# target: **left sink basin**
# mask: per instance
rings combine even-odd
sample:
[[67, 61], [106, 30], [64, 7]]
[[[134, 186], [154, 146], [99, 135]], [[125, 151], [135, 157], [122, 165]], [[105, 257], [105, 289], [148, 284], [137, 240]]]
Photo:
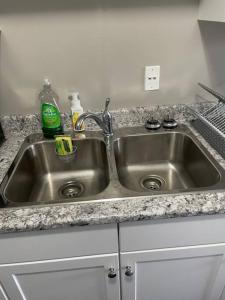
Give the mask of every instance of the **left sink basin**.
[[2, 192], [2, 196], [5, 203], [9, 205], [21, 205], [23, 201], [28, 204], [40, 204], [73, 201], [81, 201], [100, 193], [109, 185], [109, 170], [107, 160], [107, 156], [105, 143], [101, 140], [95, 139], [84, 139], [76, 141], [77, 152], [74, 160], [66, 162], [58, 158], [55, 152], [55, 145], [54, 141], [45, 140], [37, 142], [31, 143], [19, 152], [11, 168], [11, 174], [9, 174]]

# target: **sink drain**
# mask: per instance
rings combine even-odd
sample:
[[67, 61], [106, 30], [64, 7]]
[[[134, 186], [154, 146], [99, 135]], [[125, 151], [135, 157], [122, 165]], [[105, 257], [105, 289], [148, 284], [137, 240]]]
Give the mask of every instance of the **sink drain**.
[[164, 184], [164, 180], [161, 178], [157, 176], [147, 176], [143, 178], [142, 179], [140, 183], [143, 188], [147, 190], [153, 190], [158, 191], [156, 190], [161, 190], [162, 185]]
[[71, 181], [63, 185], [59, 188], [59, 193], [60, 197], [67, 198], [75, 198], [81, 196], [84, 191], [84, 185], [79, 182], [75, 181]]

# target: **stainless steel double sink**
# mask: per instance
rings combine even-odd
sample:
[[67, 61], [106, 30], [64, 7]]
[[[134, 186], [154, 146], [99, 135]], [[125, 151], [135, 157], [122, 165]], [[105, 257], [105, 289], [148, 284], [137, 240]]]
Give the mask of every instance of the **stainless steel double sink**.
[[151, 195], [218, 190], [225, 188], [225, 172], [210, 154], [185, 125], [180, 125], [177, 129], [168, 131], [161, 129], [155, 132], [149, 132], [143, 127], [122, 128], [115, 130], [114, 136], [106, 141], [100, 132], [85, 132], [85, 138], [79, 139], [75, 138], [73, 142], [77, 150], [72, 160], [62, 160], [56, 154], [54, 141], [45, 139], [39, 134], [34, 134], [26, 138], [2, 183], [0, 188], [1, 202], [2, 206], [23, 206], [43, 204], [89, 201], [97, 201], [115, 199], [121, 200], [126, 197], [135, 197]]

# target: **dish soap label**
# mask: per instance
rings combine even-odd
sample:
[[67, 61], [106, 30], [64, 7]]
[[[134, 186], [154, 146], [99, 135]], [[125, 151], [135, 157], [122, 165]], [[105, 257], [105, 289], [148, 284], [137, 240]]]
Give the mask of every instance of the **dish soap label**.
[[61, 121], [60, 114], [58, 110], [54, 105], [47, 103], [43, 103], [42, 106], [41, 110], [42, 112], [42, 126], [45, 128], [57, 128], [61, 126]]

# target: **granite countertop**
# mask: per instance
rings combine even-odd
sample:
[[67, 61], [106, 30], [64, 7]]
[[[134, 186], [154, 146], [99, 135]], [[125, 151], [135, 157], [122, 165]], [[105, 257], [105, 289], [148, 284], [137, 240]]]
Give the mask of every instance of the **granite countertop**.
[[[96, 202], [57, 204], [38, 206], [14, 208], [4, 208], [0, 209], [0, 233], [9, 232], [39, 230], [48, 229], [67, 226], [99, 224], [150, 219], [192, 216], [225, 213], [225, 189], [224, 192], [215, 192], [172, 194], [171, 195], [143, 196], [135, 198], [126, 198], [119, 200]], [[25, 116], [5, 116], [0, 119], [5, 132], [7, 140], [0, 148], [0, 182], [1, 182], [24, 139], [29, 134], [40, 131], [40, 123], [38, 115], [29, 115]], [[183, 105], [169, 106], [160, 107], [156, 106], [149, 108], [136, 108], [128, 110], [124, 109], [113, 112], [114, 122], [115, 127], [143, 125], [147, 117], [157, 114], [161, 117], [169, 111], [173, 112], [174, 116], [179, 122], [188, 124], [189, 115]], [[189, 125], [188, 125], [191, 130], [214, 157], [223, 168], [225, 168], [225, 160]], [[68, 115], [64, 115], [66, 129], [68, 129], [70, 124]], [[93, 128], [93, 123], [89, 123], [87, 128]], [[197, 105], [197, 109], [204, 109], [204, 107]]]

